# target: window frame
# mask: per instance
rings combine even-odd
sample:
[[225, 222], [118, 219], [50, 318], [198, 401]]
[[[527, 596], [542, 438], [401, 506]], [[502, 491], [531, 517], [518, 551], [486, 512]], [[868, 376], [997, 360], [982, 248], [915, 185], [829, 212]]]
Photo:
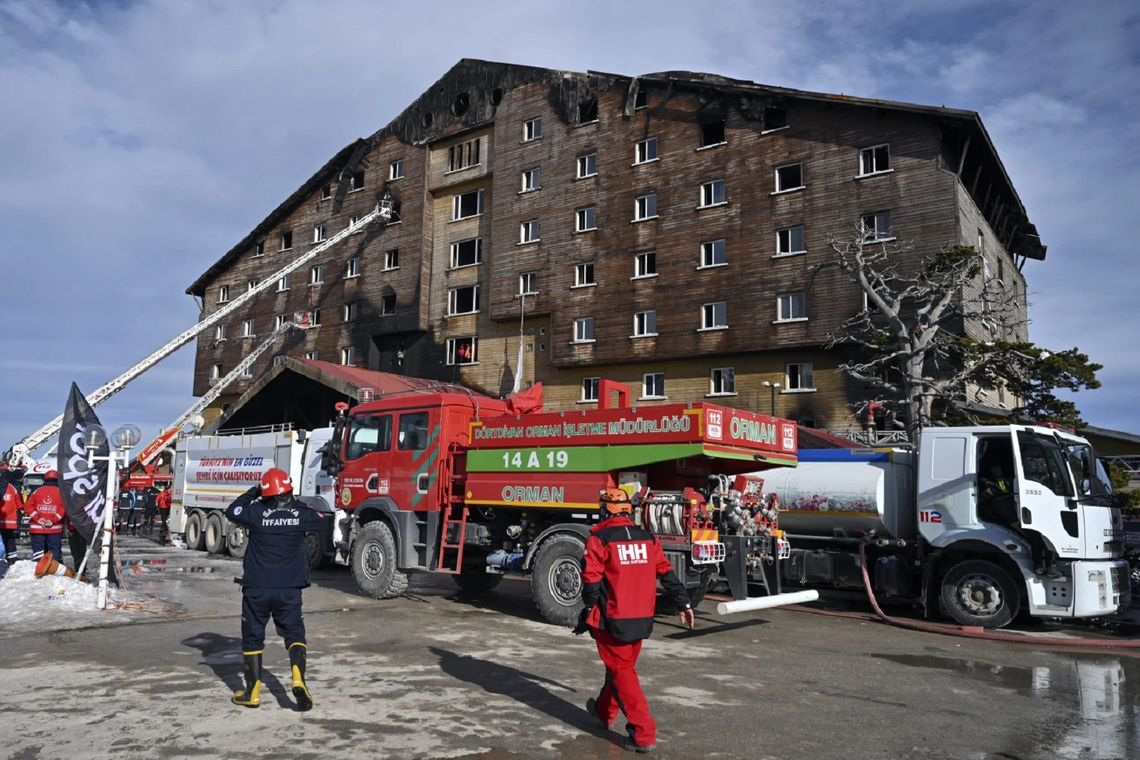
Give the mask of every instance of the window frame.
[[[480, 284], [476, 283], [471, 285], [458, 286], [448, 289], [448, 306], [447, 317], [464, 316], [474, 314], [478, 314], [480, 310]], [[455, 310], [459, 307], [459, 292], [471, 290], [471, 309], [466, 311], [459, 311]]]
[[256, 337], [256, 319], [251, 317], [243, 320], [240, 337], [245, 338], [249, 338]]
[[[450, 221], [459, 221], [474, 218], [483, 215], [484, 211], [484, 188], [478, 188], [476, 189], [453, 195], [452, 212], [452, 217]], [[476, 212], [462, 216], [463, 199], [472, 195], [476, 196], [475, 197]]]
[[[806, 185], [804, 167], [802, 161], [792, 162], [775, 167], [774, 172], [774, 189], [771, 195], [789, 193], [805, 189]], [[795, 167], [799, 174], [799, 184], [787, 187], [782, 187], [781, 171]]]
[[310, 266], [310, 284], [315, 285], [323, 284], [324, 280], [324, 271], [325, 267], [324, 264], [318, 264]]
[[[539, 295], [539, 291], [537, 287], [537, 281], [538, 271], [519, 272], [519, 287], [517, 295], [522, 296], [535, 296]], [[527, 283], [527, 287], [534, 289], [524, 289], [524, 282]]]
[[[895, 239], [893, 228], [893, 216], [891, 208], [867, 213], [861, 215], [860, 220], [863, 231], [863, 240], [864, 244], [871, 243], [878, 243], [890, 241]], [[887, 235], [880, 235], [879, 224], [879, 219], [885, 217], [887, 224]], [[872, 220], [873, 233], [869, 237], [867, 222], [868, 218]]]
[[598, 176], [597, 161], [597, 152], [594, 151], [577, 156], [576, 163], [575, 179], [583, 179]]
[[[383, 294], [381, 298], [381, 307], [379, 316], [393, 316], [396, 314], [398, 305], [396, 293]], [[391, 303], [391, 308], [389, 308], [389, 303]]]
[[522, 142], [531, 142], [542, 138], [542, 117], [536, 117], [524, 121], [523, 126], [523, 137]]
[[476, 138], [459, 142], [448, 147], [448, 168], [445, 174], [449, 174], [480, 166], [482, 162], [481, 138]]
[[389, 163], [389, 181], [395, 181], [404, 178], [403, 159], [398, 159]]
[[399, 259], [399, 248], [394, 248], [392, 249], [387, 249], [384, 254], [384, 266], [382, 271], [393, 271], [400, 268]]
[[219, 342], [226, 341], [226, 330], [227, 326], [223, 323], [220, 323], [215, 326], [214, 335], [214, 341]]
[[[725, 179], [719, 179], [702, 183], [700, 189], [700, 201], [698, 209], [727, 205], [727, 185]], [[719, 190], [720, 200], [716, 200], [718, 188]]]
[[579, 403], [595, 403], [599, 401], [600, 395], [600, 376], [588, 376], [581, 379]]
[[595, 231], [598, 229], [597, 224], [597, 205], [589, 205], [580, 207], [575, 210], [575, 234]]
[[[709, 382], [709, 391], [707, 395], [711, 397], [736, 396], [735, 383], [735, 371], [734, 367], [716, 367], [710, 369]], [[726, 376], [731, 387], [730, 391], [724, 389]], [[719, 383], [720, 390], [717, 389]]]
[[281, 293], [282, 292], [286, 292], [290, 290], [289, 278], [290, 274], [285, 274], [277, 280], [275, 292]]
[[345, 347], [342, 347], [340, 353], [340, 364], [343, 366], [354, 366], [355, 358], [355, 346], [349, 346]]
[[[639, 400], [658, 400], [667, 399], [665, 388], [665, 372], [648, 372], [642, 374], [642, 393]], [[659, 378], [659, 393], [649, 393], [650, 387], [650, 378]]]
[[[727, 300], [722, 301], [706, 302], [701, 305], [701, 326], [698, 331], [702, 332], [724, 330], [730, 329], [727, 317]], [[723, 312], [723, 323], [717, 323], [716, 319], [718, 308], [716, 307], [720, 307], [719, 311]]]
[[[657, 196], [656, 192], [650, 192], [635, 198], [635, 208], [633, 222], [640, 222], [658, 218], [657, 207]], [[642, 214], [644, 205], [644, 211], [648, 212], [651, 204], [653, 213], [648, 213]]]
[[[479, 266], [482, 262], [483, 242], [482, 235], [450, 243], [449, 260], [452, 269], [459, 269], [474, 266]], [[460, 263], [460, 247], [473, 242], [473, 261], [470, 263]]]
[[[656, 258], [656, 250], [635, 253], [634, 258], [634, 275], [629, 279], [637, 280], [654, 278], [658, 276], [658, 272]], [[651, 267], [642, 267], [643, 261], [651, 265]]]
[[346, 263], [346, 272], [345, 279], [355, 278], [360, 276], [360, 256], [349, 257]]
[[[773, 257], [786, 257], [806, 254], [806, 232], [803, 224], [777, 229], [776, 233], [777, 241], [777, 250]], [[787, 233], [788, 243], [790, 249], [792, 246], [792, 232], [798, 229], [800, 232], [801, 246], [801, 250], [794, 250], [782, 251], [781, 248], [782, 243], [781, 238], [782, 233]]]
[[[593, 287], [597, 285], [596, 275], [595, 262], [592, 261], [588, 262], [580, 262], [575, 264], [574, 283], [571, 287], [576, 288]], [[587, 266], [590, 277], [589, 281], [582, 281], [579, 274], [585, 274]]]
[[279, 233], [279, 251], [285, 251], [292, 250], [293, 246], [293, 236], [291, 228], [290, 230], [284, 230]]
[[313, 226], [313, 244], [316, 244], [324, 242], [328, 239], [327, 234], [327, 225], [322, 224], [318, 224]]
[[347, 301], [342, 304], [342, 322], [351, 322], [356, 320], [359, 309], [359, 300], [354, 300], [352, 301]]
[[224, 303], [228, 303], [230, 299], [230, 287], [227, 283], [226, 285], [220, 285], [218, 289], [218, 299], [217, 303], [221, 304]]
[[[781, 293], [777, 294], [777, 313], [775, 323], [801, 322], [808, 321], [806, 306], [806, 293], [802, 291], [795, 291], [793, 292]], [[788, 299], [789, 311], [794, 312], [793, 306], [798, 303], [802, 311], [802, 316], [785, 316], [785, 299]]]
[[537, 166], [521, 171], [521, 181], [519, 194], [524, 194], [534, 192], [541, 189], [541, 168]]
[[[723, 116], [718, 119], [699, 119], [698, 150], [702, 150], [727, 144], [727, 119]], [[720, 130], [720, 140], [716, 141], [706, 140], [705, 132], [706, 128], [719, 124]]]
[[[706, 269], [727, 266], [727, 244], [725, 238], [700, 242], [700, 257], [698, 269]], [[722, 260], [718, 262], [715, 260], [718, 247], [718, 243], [720, 253]]]
[[[478, 349], [478, 335], [447, 338], [445, 361], [448, 366], [467, 366], [479, 364]], [[468, 348], [468, 360], [461, 361], [461, 348], [465, 344]]]
[[633, 313], [633, 331], [630, 338], [657, 337], [658, 335], [656, 323], [656, 309], [649, 309]]
[[[817, 389], [814, 383], [814, 369], [813, 362], [789, 362], [785, 364], [783, 393], [796, 393], [815, 392]], [[798, 368], [796, 374], [796, 385], [793, 386], [791, 368]], [[804, 373], [803, 367], [807, 368], [806, 373], [809, 384], [803, 386]]]
[[518, 245], [528, 245], [540, 242], [541, 238], [540, 221], [538, 217], [520, 222]]
[[359, 170], [352, 173], [350, 176], [348, 192], [357, 192], [363, 190], [366, 184], [365, 179], [365, 173], [363, 170]]
[[[633, 165], [640, 165], [654, 162], [659, 160], [660, 156], [659, 157], [657, 138], [653, 135], [635, 143], [635, 155]], [[652, 147], [652, 157], [642, 158], [642, 146], [646, 147], [644, 152], [647, 157]]]
[[[591, 316], [575, 318], [573, 325], [573, 338], [571, 342], [577, 344], [584, 344], [596, 342], [594, 327], [594, 318]], [[590, 337], [581, 337], [588, 332]]]
[[[890, 142], [875, 145], [860, 149], [858, 172], [856, 176], [860, 178], [889, 173], [893, 171], [890, 158]], [[886, 168], [878, 168], [878, 153], [881, 149], [885, 151]], [[873, 168], [869, 171], [866, 170], [867, 158], [870, 157], [870, 161]]]

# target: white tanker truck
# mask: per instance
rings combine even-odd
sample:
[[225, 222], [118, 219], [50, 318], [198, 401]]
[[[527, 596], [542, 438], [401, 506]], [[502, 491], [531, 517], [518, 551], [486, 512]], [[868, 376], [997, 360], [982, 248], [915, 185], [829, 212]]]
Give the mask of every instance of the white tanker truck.
[[1107, 475], [1087, 439], [1048, 427], [1010, 425], [923, 429], [918, 450], [800, 450], [798, 467], [764, 471], [765, 491], [780, 498], [780, 523], [794, 547], [784, 569], [785, 581], [863, 588], [862, 548], [875, 595], [921, 602], [930, 617], [942, 612], [962, 624], [999, 629], [1022, 611], [1039, 617], [1076, 618], [1111, 615], [1130, 605], [1129, 570], [1124, 556], [1122, 516], [1113, 501]]

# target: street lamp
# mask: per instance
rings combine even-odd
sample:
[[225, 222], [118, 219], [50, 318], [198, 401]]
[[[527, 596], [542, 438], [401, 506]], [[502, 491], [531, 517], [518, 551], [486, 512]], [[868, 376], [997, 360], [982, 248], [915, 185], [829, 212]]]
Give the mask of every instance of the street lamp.
[[762, 386], [766, 387], [770, 389], [770, 414], [775, 417], [775, 397], [778, 390], [782, 385], [778, 382], [762, 381]]
[[[97, 529], [100, 536], [100, 550], [99, 554], [100, 570], [97, 598], [97, 609], [105, 609], [107, 604], [110, 558], [113, 535], [113, 523], [112, 516], [117, 495], [119, 462], [126, 466], [129, 461], [129, 452], [141, 439], [141, 430], [135, 425], [124, 425], [115, 430], [110, 437], [111, 448], [106, 456], [96, 454], [108, 441], [105, 430], [98, 424], [86, 428], [83, 440], [87, 455], [86, 463], [89, 470], [96, 461], [106, 461], [108, 465], [104, 507], [101, 522]], [[83, 573], [81, 567], [77, 574]]]

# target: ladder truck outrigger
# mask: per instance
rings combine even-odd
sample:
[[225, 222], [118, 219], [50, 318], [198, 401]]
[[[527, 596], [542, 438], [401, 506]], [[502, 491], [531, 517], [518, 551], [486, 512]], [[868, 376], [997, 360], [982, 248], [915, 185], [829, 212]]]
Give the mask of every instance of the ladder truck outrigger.
[[[541, 385], [503, 401], [454, 387], [394, 393], [350, 409], [343, 403], [321, 466], [336, 477], [337, 510], [333, 536], [339, 562], [349, 564], [360, 591], [380, 599], [402, 593], [410, 570], [449, 573], [464, 592], [488, 592], [506, 575], [530, 576], [534, 599], [544, 619], [555, 624], [572, 625], [581, 609], [581, 574], [585, 540], [596, 519], [600, 489], [622, 487], [635, 496], [635, 520], [656, 534], [696, 603], [704, 595], [718, 569], [743, 610], [815, 598], [815, 591], [781, 595], [780, 564], [789, 552], [774, 509], [762, 500], [763, 477], [752, 473], [759, 468], [795, 465], [798, 432], [794, 422], [704, 402], [630, 407], [628, 386], [602, 379], [597, 410], [542, 412]], [[749, 588], [762, 588], [767, 595], [747, 601]]]
[[[138, 377], [200, 334], [240, 309], [261, 293], [274, 286], [276, 282], [375, 221], [385, 226], [394, 216], [394, 205], [391, 193], [385, 188], [374, 209], [319, 245], [315, 246], [221, 307], [193, 326], [184, 331], [118, 376], [87, 395], [87, 402], [94, 407], [109, 399]], [[29, 469], [36, 464], [32, 453], [58, 433], [62, 425], [63, 415], [61, 414], [11, 447], [3, 457], [13, 466]]]

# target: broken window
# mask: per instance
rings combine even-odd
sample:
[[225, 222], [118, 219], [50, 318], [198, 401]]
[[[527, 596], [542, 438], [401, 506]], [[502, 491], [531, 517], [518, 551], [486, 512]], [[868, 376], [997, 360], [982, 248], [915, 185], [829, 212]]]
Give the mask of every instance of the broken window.
[[802, 164], [796, 163], [777, 167], [775, 171], [775, 192], [782, 192], [799, 189], [803, 187], [803, 177]]
[[393, 315], [396, 313], [397, 303], [397, 299], [395, 294], [387, 294], [382, 297], [380, 315], [383, 316]]
[[365, 180], [365, 174], [363, 170], [352, 172], [350, 179], [349, 191], [357, 191], [364, 188]]
[[475, 238], [451, 244], [450, 256], [451, 258], [451, 267], [455, 268], [476, 265], [481, 263], [482, 251], [482, 238]]
[[878, 173], [885, 172], [890, 169], [889, 147], [888, 143], [864, 149], [860, 151], [860, 175], [863, 176]]
[[764, 131], [770, 131], [780, 129], [788, 126], [787, 113], [785, 108], [781, 107], [766, 107], [764, 111]]
[[647, 107], [647, 89], [639, 86], [636, 93], [634, 106], [635, 110]]
[[265, 240], [261, 240], [257, 242], [253, 256], [258, 257], [265, 255]]
[[480, 164], [480, 139], [476, 139], [449, 147], [449, 167], [448, 171], [456, 171]]
[[459, 194], [453, 197], [453, 220], [457, 220], [471, 217], [479, 215], [483, 213], [483, 190], [480, 189]]
[[448, 316], [476, 313], [479, 309], [479, 285], [472, 285], [463, 287], [453, 288], [449, 290]]
[[451, 110], [454, 115], [461, 116], [469, 110], [470, 102], [470, 96], [465, 92], [463, 92], [458, 94], [453, 102]]
[[321, 192], [320, 197], [323, 200], [327, 200], [332, 198], [333, 193], [331, 185], [326, 185], [321, 188]]
[[293, 245], [292, 234], [291, 230], [285, 230], [280, 233], [279, 244], [279, 250], [283, 251], [291, 249]]
[[806, 251], [804, 239], [804, 227], [801, 225], [777, 230], [777, 255], [788, 255], [802, 253]]
[[578, 124], [584, 124], [598, 120], [598, 102], [596, 98], [590, 98], [580, 102], [578, 106]]
[[723, 117], [719, 117], [714, 119], [702, 120], [700, 124], [700, 147], [707, 147], [726, 143], [725, 121]]

